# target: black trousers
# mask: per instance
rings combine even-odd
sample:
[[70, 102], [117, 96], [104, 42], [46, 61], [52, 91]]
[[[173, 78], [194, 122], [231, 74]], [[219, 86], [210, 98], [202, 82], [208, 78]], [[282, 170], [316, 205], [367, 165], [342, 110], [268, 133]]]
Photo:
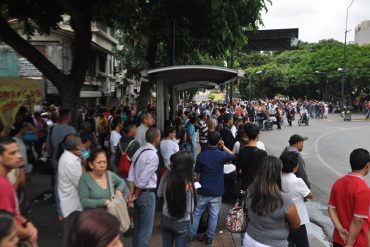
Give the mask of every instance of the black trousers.
[[74, 219], [82, 212], [76, 211], [75, 211], [70, 214], [64, 219], [63, 234], [63, 246], [66, 247], [68, 246], [68, 239], [69, 237], [70, 229], [74, 221]]
[[307, 233], [306, 227], [305, 225], [301, 225], [299, 229], [290, 229], [289, 232], [288, 240], [289, 244], [289, 247], [309, 247], [309, 243]]

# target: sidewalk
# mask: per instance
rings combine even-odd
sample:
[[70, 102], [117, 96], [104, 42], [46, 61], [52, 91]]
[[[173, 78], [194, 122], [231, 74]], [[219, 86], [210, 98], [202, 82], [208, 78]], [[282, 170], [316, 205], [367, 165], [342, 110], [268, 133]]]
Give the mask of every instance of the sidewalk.
[[[30, 220], [34, 222], [39, 231], [39, 241], [40, 247], [62, 247], [62, 222], [58, 221], [55, 207], [49, 199], [45, 200], [41, 196], [31, 207], [27, 215]], [[219, 225], [215, 239], [213, 243], [213, 247], [240, 247], [241, 243], [240, 234], [232, 234], [226, 231], [223, 226], [223, 222], [231, 206], [223, 204], [220, 210]], [[51, 190], [50, 176], [46, 175], [32, 174], [27, 182], [27, 187], [26, 192], [27, 200], [34, 198], [44, 192]], [[311, 223], [307, 228], [309, 236], [310, 245], [314, 247], [329, 247], [330, 245], [325, 243], [322, 239], [325, 237], [319, 227]], [[160, 225], [160, 212], [157, 213], [150, 246], [154, 247], [158, 247], [162, 245], [162, 239]], [[188, 245], [191, 247], [196, 247], [205, 246], [204, 243], [196, 241]], [[131, 239], [124, 239], [124, 247], [131, 247]]]

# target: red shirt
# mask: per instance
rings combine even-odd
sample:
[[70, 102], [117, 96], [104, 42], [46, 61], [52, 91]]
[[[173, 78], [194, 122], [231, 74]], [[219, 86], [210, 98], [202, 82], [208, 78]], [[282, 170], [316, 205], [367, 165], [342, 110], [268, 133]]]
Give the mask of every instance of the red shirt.
[[17, 205], [16, 201], [15, 194], [14, 190], [11, 184], [5, 176], [0, 176], [0, 209], [5, 210], [11, 213], [16, 214]]
[[[370, 192], [369, 188], [364, 179], [360, 174], [353, 173], [349, 173], [349, 174], [337, 180], [334, 184], [332, 188], [329, 200], [329, 207], [336, 208], [341, 223], [345, 229], [349, 230], [350, 225], [353, 217], [354, 216], [365, 219], [361, 230], [357, 236], [357, 238], [354, 244], [355, 247], [360, 247], [367, 246], [367, 242], [366, 235], [368, 230], [369, 224], [368, 220], [369, 214], [369, 208]], [[345, 245], [341, 238], [337, 230], [338, 229], [334, 229], [333, 240], [336, 244]]]

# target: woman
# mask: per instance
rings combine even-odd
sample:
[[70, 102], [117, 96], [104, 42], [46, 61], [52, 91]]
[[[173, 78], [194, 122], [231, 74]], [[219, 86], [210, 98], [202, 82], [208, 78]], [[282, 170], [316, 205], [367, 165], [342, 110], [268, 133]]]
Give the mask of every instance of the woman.
[[94, 209], [90, 210], [84, 211], [77, 216], [72, 225], [68, 240], [68, 246], [71, 247], [124, 247], [120, 239], [120, 224], [116, 218], [108, 213], [104, 210], [100, 209]]
[[161, 156], [163, 159], [163, 165], [169, 170], [171, 170], [170, 163], [170, 156], [179, 151], [179, 146], [176, 142], [176, 133], [175, 129], [171, 126], [167, 126], [164, 132], [164, 137], [160, 143], [160, 152]]
[[88, 163], [87, 169], [90, 170], [81, 176], [79, 183], [79, 196], [81, 204], [85, 208], [102, 208], [107, 206], [111, 202], [110, 197], [110, 191], [108, 181], [109, 177], [111, 177], [112, 184], [115, 189], [114, 193], [121, 196], [125, 186], [124, 180], [114, 173], [107, 171], [107, 156], [105, 151], [100, 149], [101, 150], [97, 150], [90, 155], [90, 160]]
[[194, 187], [192, 181], [192, 172], [194, 161], [192, 154], [187, 151], [180, 151], [171, 156], [172, 170], [163, 176], [160, 183], [157, 194], [159, 197], [163, 197], [164, 203], [162, 213], [162, 221], [161, 221], [163, 241], [163, 247], [171, 247], [175, 244], [176, 247], [182, 247], [187, 245], [189, 235], [190, 223], [190, 216], [194, 208], [195, 200]]
[[17, 234], [17, 229], [16, 225], [15, 216], [12, 214], [4, 210], [0, 210], [0, 247], [16, 247], [19, 241], [19, 238]]
[[273, 156], [267, 156], [258, 171], [254, 182], [250, 185], [246, 201], [246, 205], [248, 209], [248, 213], [249, 223], [244, 238], [244, 246], [253, 247], [264, 247], [271, 246], [288, 247], [288, 243], [287, 239], [289, 234], [289, 227], [292, 229], [300, 229], [300, 219], [295, 205], [292, 199], [288, 196], [282, 193], [281, 177], [282, 165], [281, 161], [277, 158]]
[[186, 150], [191, 152], [194, 158], [195, 156], [195, 150], [197, 141], [196, 140], [196, 130], [197, 120], [196, 116], [192, 115], [190, 115], [189, 118], [189, 120], [185, 126], [186, 134], [186, 141], [185, 148]]

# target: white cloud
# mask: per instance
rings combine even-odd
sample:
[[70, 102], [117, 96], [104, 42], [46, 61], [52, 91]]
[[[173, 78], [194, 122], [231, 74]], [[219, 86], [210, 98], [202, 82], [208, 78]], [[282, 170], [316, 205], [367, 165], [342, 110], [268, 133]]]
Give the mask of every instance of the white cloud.
[[[299, 39], [305, 41], [316, 42], [322, 39], [327, 39], [332, 38], [344, 42], [344, 37], [346, 10], [352, 0], [272, 0], [272, 5], [267, 6], [268, 10], [267, 13], [262, 13], [262, 18], [264, 25], [261, 29], [297, 28], [299, 28]], [[347, 40], [352, 42], [354, 38], [354, 28], [362, 21], [370, 18], [370, 0], [355, 0], [352, 6], [350, 7], [348, 17], [348, 30], [353, 30], [348, 33]]]

